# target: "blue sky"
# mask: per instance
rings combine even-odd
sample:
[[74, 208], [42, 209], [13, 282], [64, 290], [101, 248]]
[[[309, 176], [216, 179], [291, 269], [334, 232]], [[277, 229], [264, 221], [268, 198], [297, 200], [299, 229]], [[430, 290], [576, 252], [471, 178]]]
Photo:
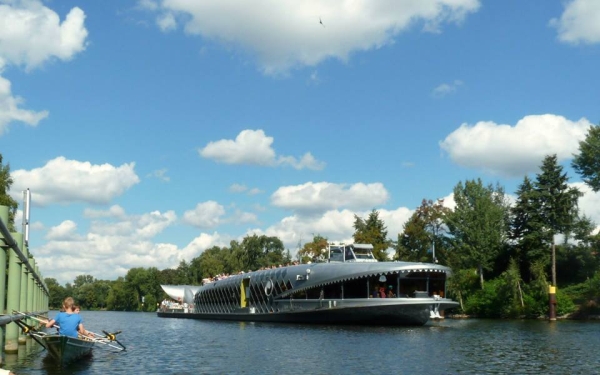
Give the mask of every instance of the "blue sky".
[[460, 181], [476, 178], [503, 185], [511, 195], [525, 175], [534, 177], [544, 156], [556, 153], [574, 183], [585, 192], [579, 207], [600, 224], [600, 195], [590, 192], [568, 165], [590, 125], [599, 123], [600, 2], [593, 0], [557, 1], [480, 1], [476, 0], [378, 1], [201, 0], [79, 1], [0, 0], [0, 152], [10, 165], [14, 181], [11, 193], [21, 203], [24, 188], [32, 191], [30, 248], [44, 277], [53, 277], [63, 284], [84, 273], [100, 279], [114, 279], [133, 267], [174, 267], [215, 245], [226, 246], [250, 233], [278, 236], [292, 252], [317, 233], [339, 242], [352, 239], [354, 214], [364, 217], [373, 209], [379, 210], [393, 240], [422, 199], [443, 198], [452, 207], [452, 188]]

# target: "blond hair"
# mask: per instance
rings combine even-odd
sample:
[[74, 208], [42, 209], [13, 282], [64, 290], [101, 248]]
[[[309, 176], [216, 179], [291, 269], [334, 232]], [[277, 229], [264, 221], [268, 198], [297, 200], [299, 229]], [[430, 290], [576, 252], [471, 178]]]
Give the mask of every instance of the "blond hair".
[[68, 297], [64, 299], [63, 304], [63, 308], [66, 310], [64, 311], [71, 310], [72, 310], [74, 303], [74, 301], [72, 297]]

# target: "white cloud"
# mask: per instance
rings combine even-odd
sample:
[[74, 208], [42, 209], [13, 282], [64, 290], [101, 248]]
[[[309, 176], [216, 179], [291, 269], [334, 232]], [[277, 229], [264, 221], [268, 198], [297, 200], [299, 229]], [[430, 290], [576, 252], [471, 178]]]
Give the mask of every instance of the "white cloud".
[[226, 235], [222, 235], [216, 232], [212, 234], [202, 233], [197, 237], [193, 239], [190, 243], [183, 248], [181, 252], [182, 258], [188, 261], [201, 254], [205, 250], [215, 246], [222, 247], [229, 247], [230, 241], [234, 239], [233, 237]]
[[206, 201], [208, 202], [198, 203], [195, 209], [186, 211], [183, 216], [183, 222], [184, 222], [198, 228], [213, 228], [222, 223], [222, 216], [225, 215], [225, 210], [223, 206], [214, 201]]
[[166, 13], [158, 16], [156, 22], [160, 29], [164, 32], [171, 31], [176, 29], [177, 25], [174, 15], [171, 13]]
[[443, 97], [449, 94], [456, 92], [459, 87], [463, 85], [463, 82], [459, 80], [455, 80], [454, 82], [450, 83], [443, 83], [433, 89], [432, 94], [433, 97]]
[[229, 187], [229, 191], [233, 193], [240, 193], [244, 192], [248, 190], [248, 187], [246, 186], [247, 185], [234, 183]]
[[[84, 50], [87, 33], [84, 25], [85, 15], [81, 9], [76, 7], [71, 9], [62, 23], [57, 13], [43, 5], [41, 1], [33, 0], [26, 1], [4, 1], [0, 5], [0, 75], [4, 70], [7, 65], [15, 65], [30, 70], [41, 65], [46, 61], [52, 59], [69, 60], [76, 54]], [[24, 101], [21, 97], [11, 95], [11, 83], [6, 79], [0, 76], [0, 136], [5, 132], [9, 123], [15, 121], [22, 122], [31, 126], [36, 126], [40, 121], [48, 116], [48, 111], [37, 112], [20, 108]]]
[[583, 118], [577, 121], [572, 121], [560, 116], [551, 114], [527, 116], [518, 121], [514, 126], [496, 123], [489, 121], [481, 121], [472, 126], [465, 123], [440, 142], [440, 146], [456, 164], [466, 167], [480, 169], [496, 174], [508, 176], [520, 176], [536, 171], [546, 155], [557, 154], [559, 161], [570, 159], [578, 151], [579, 141], [584, 139], [588, 129], [592, 125], [587, 119]]
[[559, 19], [551, 19], [550, 25], [557, 28], [559, 41], [576, 44], [581, 42], [590, 44], [600, 42], [600, 2], [596, 0], [574, 0], [566, 3], [564, 12]]
[[239, 164], [267, 166], [289, 165], [297, 169], [301, 169], [306, 168], [316, 170], [324, 169], [324, 163], [316, 160], [310, 153], [307, 153], [299, 160], [291, 156], [277, 156], [272, 146], [273, 138], [265, 135], [264, 130], [258, 130], [244, 130], [239, 133], [235, 140], [224, 139], [210, 143], [202, 149], [199, 150], [200, 155], [205, 158], [228, 164]]
[[[245, 2], [237, 0], [163, 0], [160, 4], [159, 14], [176, 14], [176, 20], [182, 24], [186, 33], [218, 41], [228, 46], [238, 47], [255, 55], [263, 71], [268, 74], [279, 74], [298, 66], [314, 66], [326, 59], [333, 58], [346, 61], [351, 53], [379, 48], [393, 43], [396, 36], [416, 24], [422, 25], [424, 31], [439, 33], [444, 23], [460, 23], [469, 14], [477, 11], [480, 5], [478, 0], [385, 1], [358, 0], [354, 1], [321, 1], [317, 0], [297, 1], [290, 0]], [[326, 27], [318, 23], [321, 18]]]
[[75, 241], [81, 239], [76, 235], [77, 224], [71, 220], [67, 220], [56, 226], [50, 228], [47, 233], [45, 239], [51, 241], [64, 241], [68, 240], [71, 241]]
[[[166, 228], [176, 222], [176, 216], [173, 211], [161, 212], [156, 211], [139, 215], [128, 215], [118, 206], [114, 206], [105, 213], [98, 211], [90, 215], [97, 218], [91, 224], [87, 233], [78, 233], [77, 223], [68, 220], [48, 230], [46, 234], [47, 242], [35, 250], [37, 264], [44, 270], [52, 270], [46, 277], [56, 278], [60, 283], [71, 282], [79, 275], [88, 274], [100, 279], [113, 280], [126, 274], [128, 270], [134, 267], [155, 267], [162, 269], [175, 266], [183, 259], [192, 259], [181, 257], [181, 252], [174, 244], [155, 243], [151, 240]], [[54, 266], [60, 264], [59, 269]]]
[[265, 192], [257, 188], [253, 188], [249, 190], [247, 194], [250, 195], [257, 195], [262, 193]]
[[[283, 218], [280, 222], [267, 228], [264, 232], [258, 229], [250, 230], [248, 234], [256, 233], [271, 236], [276, 236], [281, 239], [285, 247], [291, 250], [295, 254], [300, 240], [303, 243], [312, 241], [314, 235], [320, 235], [327, 238], [329, 241], [342, 242], [353, 242], [355, 214], [365, 220], [371, 212], [370, 210], [360, 211], [345, 210], [333, 210], [327, 211], [318, 217], [307, 217], [296, 215]], [[404, 207], [400, 207], [394, 210], [378, 209], [379, 217], [387, 227], [388, 234], [388, 238], [395, 240], [398, 234], [402, 232], [404, 223], [409, 219], [414, 211]]]
[[96, 210], [88, 208], [84, 209], [84, 217], [92, 219], [99, 218], [104, 218], [108, 217], [113, 218], [118, 218], [122, 219], [126, 217], [125, 210], [121, 206], [117, 205], [113, 205], [107, 210]]
[[257, 224], [258, 222], [258, 218], [256, 214], [249, 212], [245, 212], [240, 210], [236, 210], [232, 216], [227, 220], [235, 224]]
[[158, 169], [160, 170], [156, 170], [146, 176], [156, 178], [164, 182], [169, 182], [171, 178], [166, 175], [167, 171], [168, 173], [167, 169]]
[[135, 163], [124, 164], [118, 167], [109, 164], [95, 165], [88, 162], [82, 162], [74, 160], [69, 160], [63, 157], [58, 157], [47, 162], [45, 166], [27, 171], [22, 169], [11, 172], [14, 182], [10, 193], [16, 200], [22, 191], [30, 187], [32, 194], [32, 204], [43, 206], [56, 203], [67, 204], [78, 202], [97, 204], [106, 204], [140, 181], [134, 170]]
[[0, 136], [5, 132], [8, 127], [8, 124], [13, 121], [19, 121], [35, 127], [40, 121], [48, 116], [48, 111], [43, 111], [37, 112], [20, 108], [20, 105], [24, 102], [22, 98], [13, 96], [11, 92], [11, 82], [1, 76], [0, 77]]
[[389, 193], [381, 183], [372, 183], [370, 184], [358, 183], [352, 185], [323, 182], [315, 183], [310, 182], [300, 185], [281, 187], [271, 195], [271, 200], [272, 204], [281, 208], [294, 210], [300, 212], [309, 213], [322, 212], [333, 209], [341, 209], [345, 208], [361, 210], [370, 209], [387, 201], [389, 197]]
[[596, 193], [592, 191], [592, 190], [589, 186], [582, 182], [569, 184], [579, 189], [583, 194], [578, 201], [580, 212], [585, 215], [593, 221], [596, 225], [596, 231], [600, 230], [600, 192]]
[[86, 40], [88, 33], [84, 25], [85, 14], [80, 8], [75, 7], [70, 10], [65, 19], [61, 22], [59, 15], [39, 1], [32, 0], [28, 1], [12, 1], [0, 5], [0, 56], [4, 63], [22, 66], [29, 70], [40, 65], [49, 59], [56, 58], [63, 60], [69, 60], [76, 54], [84, 50], [86, 46]]

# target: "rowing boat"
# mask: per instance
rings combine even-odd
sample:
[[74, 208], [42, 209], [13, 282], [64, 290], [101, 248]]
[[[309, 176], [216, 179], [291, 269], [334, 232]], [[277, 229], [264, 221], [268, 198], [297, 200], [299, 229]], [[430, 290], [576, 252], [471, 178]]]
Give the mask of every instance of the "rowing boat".
[[[110, 333], [103, 330], [104, 336], [87, 330], [90, 336], [83, 336], [73, 337], [57, 334], [52, 334], [38, 330], [34, 327], [20, 320], [14, 322], [21, 328], [23, 332], [31, 337], [48, 351], [49, 356], [54, 360], [62, 365], [67, 364], [81, 358], [91, 355], [95, 344], [103, 344], [100, 346], [121, 351], [126, 350], [126, 347], [115, 338], [121, 331]], [[36, 314], [23, 313], [15, 311], [17, 314], [21, 315], [25, 318], [29, 318], [44, 324], [47, 318]]]
[[51, 357], [57, 362], [61, 364], [66, 364], [83, 357], [89, 356], [92, 354], [92, 350], [96, 342], [96, 340], [85, 338], [76, 338], [63, 335], [49, 334], [43, 334], [39, 332], [36, 335], [41, 341]]

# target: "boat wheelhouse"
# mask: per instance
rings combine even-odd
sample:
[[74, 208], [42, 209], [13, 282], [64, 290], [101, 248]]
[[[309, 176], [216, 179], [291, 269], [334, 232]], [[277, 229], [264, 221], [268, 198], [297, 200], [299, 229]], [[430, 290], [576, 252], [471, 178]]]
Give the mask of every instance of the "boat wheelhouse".
[[[268, 269], [235, 275], [197, 287], [185, 286], [162, 286], [172, 298], [183, 297], [184, 303], [193, 304], [192, 313], [184, 314], [167, 311], [159, 311], [157, 316], [202, 319], [307, 323], [397, 325], [423, 325], [431, 318], [439, 318], [442, 311], [458, 306], [458, 303], [446, 298], [446, 282], [451, 273], [449, 268], [438, 264], [405, 262], [378, 262], [372, 255], [373, 246], [368, 244], [341, 244], [328, 246], [328, 261]], [[194, 287], [193, 300], [189, 298]]]

